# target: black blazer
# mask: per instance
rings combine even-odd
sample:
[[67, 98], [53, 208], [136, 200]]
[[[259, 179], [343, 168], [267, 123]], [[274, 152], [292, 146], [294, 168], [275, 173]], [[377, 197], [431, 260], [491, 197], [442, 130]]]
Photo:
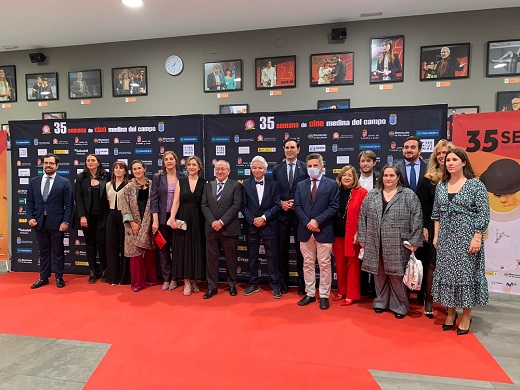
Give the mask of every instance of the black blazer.
[[[276, 165], [273, 169], [272, 179], [278, 182], [280, 200], [286, 201], [291, 199], [295, 199], [295, 194], [298, 183], [308, 178], [306, 163], [297, 159], [294, 169], [294, 179], [291, 187], [289, 187], [287, 168], [287, 162], [285, 161]], [[278, 215], [278, 220], [284, 221], [287, 217], [287, 212], [280, 208], [280, 212]]]
[[276, 222], [278, 213], [280, 209], [280, 200], [277, 181], [267, 178], [264, 179], [264, 191], [261, 203], [259, 204], [256, 186], [256, 181], [254, 177], [252, 177], [243, 182], [242, 212], [247, 223], [248, 231], [252, 233], [256, 232], [259, 228], [253, 225], [254, 219], [263, 215], [265, 215], [267, 224], [260, 229], [270, 228], [272, 232], [276, 232]]
[[[167, 214], [172, 210], [166, 210], [167, 203], [168, 189], [168, 181], [166, 173], [162, 172], [158, 172], [153, 175], [152, 182], [152, 190], [150, 196], [150, 213], [158, 213], [159, 219], [159, 224], [165, 225], [167, 221]], [[184, 177], [183, 173], [177, 172], [177, 178], [179, 179]], [[178, 181], [176, 185], [175, 191], [180, 190]]]
[[[75, 180], [74, 195], [76, 206], [74, 223], [75, 223], [74, 227], [79, 229], [81, 227], [80, 222], [80, 218], [83, 216], [87, 217], [87, 222], [89, 218], [89, 212], [92, 200], [91, 195], [91, 191], [90, 178], [80, 173]], [[109, 212], [109, 205], [106, 190], [106, 185], [107, 181], [105, 177], [99, 180], [100, 191], [99, 214], [99, 219], [106, 219]]]
[[224, 224], [222, 231], [223, 236], [238, 236], [241, 231], [240, 222], [238, 218], [238, 214], [240, 210], [242, 201], [242, 185], [236, 181], [228, 178], [224, 186], [221, 196], [220, 202], [217, 203], [216, 195], [217, 181], [215, 180], [205, 184], [202, 197], [201, 208], [206, 221], [205, 228], [206, 234], [213, 234], [214, 231], [211, 225], [214, 221], [221, 220]]

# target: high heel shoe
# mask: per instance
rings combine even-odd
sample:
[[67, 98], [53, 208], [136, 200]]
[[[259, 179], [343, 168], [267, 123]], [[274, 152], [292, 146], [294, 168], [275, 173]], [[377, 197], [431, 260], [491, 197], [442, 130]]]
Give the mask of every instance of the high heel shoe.
[[191, 288], [191, 284], [189, 283], [185, 284], [184, 287], [183, 293], [186, 297], [187, 296], [191, 295], [192, 290]]
[[162, 291], [166, 291], [169, 290], [169, 284], [168, 282], [164, 282], [162, 286]]
[[457, 335], [463, 335], [468, 334], [471, 326], [472, 320], [473, 319], [470, 319], [470, 323], [469, 324], [468, 329], [464, 330], [459, 327], [457, 329]]
[[345, 299], [345, 298], [346, 297], [341, 294], [337, 294], [337, 296], [336, 294], [332, 300], [333, 301], [341, 301]]
[[169, 290], [171, 291], [177, 288], [177, 282], [172, 280], [169, 285]]
[[456, 321], [458, 317], [458, 315], [456, 311], [455, 314], [454, 320], [452, 324], [447, 324], [445, 322], [442, 326], [442, 330], [444, 331], [448, 331], [453, 329]]
[[424, 314], [427, 318], [434, 319], [433, 306], [432, 302], [425, 302], [424, 310]]

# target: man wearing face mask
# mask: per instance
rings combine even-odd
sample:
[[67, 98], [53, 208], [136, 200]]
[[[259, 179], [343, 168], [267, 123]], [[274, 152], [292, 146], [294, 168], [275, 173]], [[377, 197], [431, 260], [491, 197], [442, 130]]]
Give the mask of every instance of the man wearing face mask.
[[299, 182], [296, 191], [294, 205], [294, 210], [299, 220], [298, 234], [300, 243], [300, 247], [304, 260], [303, 268], [305, 284], [306, 296], [297, 303], [301, 306], [306, 306], [315, 301], [316, 287], [315, 264], [318, 260], [320, 271], [320, 283], [319, 287], [320, 303], [320, 309], [325, 310], [329, 308], [329, 298], [332, 278], [331, 267], [331, 258], [332, 248], [335, 238], [333, 227], [333, 218], [339, 208], [339, 190], [335, 181], [324, 176], [322, 172], [323, 166], [323, 157], [317, 153], [311, 153], [306, 157], [309, 179]]

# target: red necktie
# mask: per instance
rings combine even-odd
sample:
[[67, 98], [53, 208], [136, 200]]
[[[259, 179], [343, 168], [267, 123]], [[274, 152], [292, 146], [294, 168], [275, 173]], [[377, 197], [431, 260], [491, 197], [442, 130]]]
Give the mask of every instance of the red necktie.
[[313, 202], [314, 202], [317, 190], [317, 179], [312, 179], [313, 183], [311, 191], [311, 198]]

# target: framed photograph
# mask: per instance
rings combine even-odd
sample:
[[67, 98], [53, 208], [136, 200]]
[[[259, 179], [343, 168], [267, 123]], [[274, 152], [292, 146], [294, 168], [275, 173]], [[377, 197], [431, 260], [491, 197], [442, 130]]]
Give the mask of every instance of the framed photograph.
[[311, 87], [316, 86], [343, 85], [347, 85], [354, 84], [353, 68], [354, 62], [354, 52], [345, 52], [341, 53], [330, 53], [310, 54], [310, 83]]
[[114, 97], [143, 96], [148, 95], [147, 76], [147, 66], [135, 66], [133, 67], [112, 68], [112, 91]]
[[255, 88], [258, 89], [286, 88], [296, 88], [296, 56], [292, 55], [292, 56], [255, 58]]
[[503, 91], [497, 92], [496, 99], [496, 107], [495, 111], [516, 111], [520, 110], [520, 91]]
[[242, 60], [224, 60], [226, 61], [210, 62], [204, 63], [203, 67], [204, 69], [204, 92], [238, 91], [242, 90]]
[[443, 79], [454, 79], [469, 78], [470, 50], [470, 43], [460, 43], [458, 44], [449, 44], [430, 46], [422, 46], [420, 49], [420, 81], [425, 81]]
[[6, 133], [6, 146], [7, 150], [11, 150], [10, 133], [9, 128], [9, 124], [2, 124], [1, 127], [1, 131], [5, 131]]
[[404, 35], [400, 36], [396, 36], [376, 38], [372, 38], [370, 44], [371, 53], [370, 74], [370, 84], [383, 83], [402, 82], [404, 79]]
[[492, 41], [487, 43], [487, 64], [486, 77], [492, 77], [507, 76], [520, 75], [520, 39], [514, 40]]
[[57, 100], [59, 99], [58, 88], [58, 73], [37, 73], [33, 74], [25, 74], [27, 101], [38, 101]]
[[82, 99], [101, 98], [102, 96], [101, 69], [94, 70], [74, 71], [68, 73], [69, 99]]
[[451, 140], [453, 136], [452, 131], [453, 133], [453, 120], [457, 115], [479, 113], [481, 108], [478, 106], [455, 106], [453, 107], [448, 107], [447, 118], [447, 140]]
[[249, 105], [247, 104], [230, 104], [228, 105], [219, 105], [219, 113], [222, 114], [237, 114], [248, 113], [249, 111]]
[[44, 112], [46, 113], [42, 113], [42, 120], [51, 120], [62, 119], [66, 119], [66, 112]]
[[17, 102], [16, 74], [16, 67], [13, 65], [6, 66], [0, 66], [0, 102]]
[[334, 99], [332, 100], [318, 100], [317, 103], [317, 109], [319, 110], [340, 109], [349, 109], [350, 107], [350, 99]]

